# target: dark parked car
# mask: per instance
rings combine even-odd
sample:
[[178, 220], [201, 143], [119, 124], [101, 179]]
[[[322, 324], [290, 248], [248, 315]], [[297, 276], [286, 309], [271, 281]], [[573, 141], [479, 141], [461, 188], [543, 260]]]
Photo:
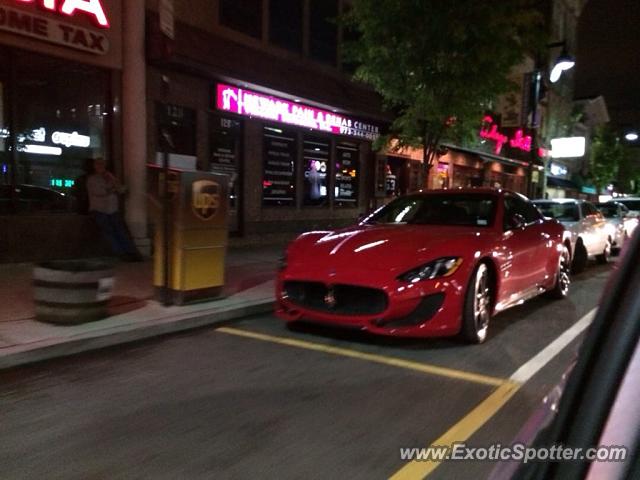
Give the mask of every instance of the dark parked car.
[[0, 185], [0, 213], [9, 213], [13, 211], [20, 213], [55, 212], [69, 212], [74, 211], [75, 200], [74, 196], [48, 188], [34, 185], [24, 184], [19, 184], [14, 187], [10, 185]]

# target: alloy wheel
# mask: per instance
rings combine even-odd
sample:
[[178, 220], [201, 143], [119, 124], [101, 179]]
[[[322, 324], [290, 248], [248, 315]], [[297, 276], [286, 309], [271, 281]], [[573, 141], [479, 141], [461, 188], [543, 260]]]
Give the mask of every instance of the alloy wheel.
[[568, 249], [565, 247], [560, 257], [560, 260], [558, 276], [558, 286], [562, 296], [566, 296], [568, 294], [571, 281], [570, 277], [571, 267], [571, 261]]
[[489, 273], [486, 264], [480, 264], [476, 272], [475, 283], [473, 312], [474, 316], [476, 333], [479, 341], [482, 342], [486, 337], [491, 311], [491, 293], [489, 281]]

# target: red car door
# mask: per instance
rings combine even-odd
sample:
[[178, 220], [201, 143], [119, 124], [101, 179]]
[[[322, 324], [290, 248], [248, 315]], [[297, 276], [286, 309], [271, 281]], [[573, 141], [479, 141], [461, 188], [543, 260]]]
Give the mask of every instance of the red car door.
[[503, 252], [501, 298], [507, 303], [516, 300], [522, 295], [532, 290], [544, 281], [548, 256], [545, 247], [545, 233], [542, 221], [537, 210], [528, 208], [528, 202], [518, 197], [509, 194], [504, 196], [504, 215], [502, 243], [501, 247]]

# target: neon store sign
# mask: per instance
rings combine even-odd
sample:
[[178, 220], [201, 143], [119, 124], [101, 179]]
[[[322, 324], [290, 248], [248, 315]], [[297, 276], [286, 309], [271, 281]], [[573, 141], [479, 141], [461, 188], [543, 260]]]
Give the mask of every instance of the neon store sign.
[[487, 115], [483, 119], [481, 128], [479, 134], [481, 138], [495, 142], [494, 153], [496, 154], [500, 154], [504, 145], [508, 144], [512, 147], [526, 152], [530, 152], [532, 147], [532, 137], [529, 135], [524, 135], [523, 129], [518, 129], [512, 137], [510, 137], [500, 132], [492, 117]]
[[335, 134], [361, 138], [368, 140], [376, 140], [380, 134], [378, 126], [369, 124], [338, 114], [299, 103], [245, 89], [219, 83], [216, 88], [216, 107], [220, 110], [244, 116], [261, 118], [285, 124], [327, 132]]
[[59, 13], [71, 17], [81, 14], [88, 16], [99, 26], [105, 28], [109, 28], [110, 24], [105, 12], [105, 10], [100, 0], [14, 0], [19, 4], [36, 4], [45, 10]]

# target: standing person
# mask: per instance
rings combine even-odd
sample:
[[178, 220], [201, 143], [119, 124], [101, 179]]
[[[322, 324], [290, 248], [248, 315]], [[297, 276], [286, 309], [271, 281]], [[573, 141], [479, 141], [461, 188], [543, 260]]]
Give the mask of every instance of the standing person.
[[126, 189], [113, 174], [106, 170], [106, 161], [102, 158], [96, 158], [93, 162], [93, 173], [88, 176], [86, 185], [89, 201], [89, 211], [95, 219], [102, 233], [108, 240], [114, 253], [126, 261], [141, 261], [142, 257], [136, 248], [129, 234], [119, 211], [119, 202], [118, 195], [124, 193]]

